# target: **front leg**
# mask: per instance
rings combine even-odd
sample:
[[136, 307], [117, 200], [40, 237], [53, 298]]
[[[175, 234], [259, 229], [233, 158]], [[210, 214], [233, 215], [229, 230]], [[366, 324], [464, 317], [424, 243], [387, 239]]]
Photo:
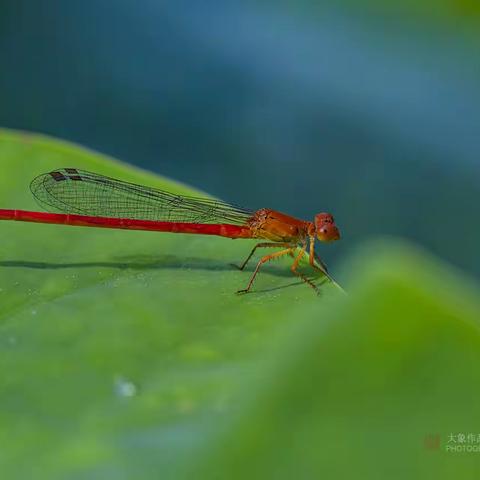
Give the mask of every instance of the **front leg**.
[[[310, 239], [309, 252], [309, 264], [314, 268], [321, 271], [325, 276], [329, 277], [327, 266], [325, 264], [317, 254], [316, 255], [315, 248], [315, 237], [311, 235]], [[315, 264], [315, 260], [317, 261], [320, 266], [320, 267]]]
[[306, 241], [299, 253], [295, 256], [294, 261], [291, 267], [291, 269], [292, 273], [299, 277], [303, 281], [308, 285], [314, 289], [317, 294], [319, 293], [318, 287], [305, 275], [297, 270], [298, 265], [301, 259], [305, 253], [307, 244], [306, 245]]

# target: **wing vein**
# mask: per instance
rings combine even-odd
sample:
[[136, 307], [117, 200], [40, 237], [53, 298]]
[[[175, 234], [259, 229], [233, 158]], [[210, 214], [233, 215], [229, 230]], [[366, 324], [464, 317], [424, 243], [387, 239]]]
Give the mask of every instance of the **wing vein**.
[[244, 225], [252, 215], [252, 211], [214, 199], [186, 196], [171, 193], [158, 189], [139, 185], [115, 179], [90, 172], [71, 168], [56, 170], [36, 177], [31, 183], [30, 188], [38, 204], [47, 211], [85, 215], [146, 220], [197, 223], [228, 223]]

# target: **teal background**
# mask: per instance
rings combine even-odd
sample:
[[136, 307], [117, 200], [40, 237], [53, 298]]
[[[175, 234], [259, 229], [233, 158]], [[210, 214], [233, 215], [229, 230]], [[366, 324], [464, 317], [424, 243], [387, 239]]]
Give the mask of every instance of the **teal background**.
[[271, 207], [310, 219], [318, 211], [332, 211], [343, 233], [343, 241], [321, 252], [334, 271], [337, 261], [365, 239], [376, 234], [406, 237], [477, 277], [480, 273], [480, 231], [478, 224], [480, 125], [478, 3], [471, 1], [406, 2], [352, 1], [253, 2], [207, 1], [54, 1], [3, 0], [0, 15], [0, 125], [46, 133], [84, 145], [189, 184], [227, 200], [252, 208]]

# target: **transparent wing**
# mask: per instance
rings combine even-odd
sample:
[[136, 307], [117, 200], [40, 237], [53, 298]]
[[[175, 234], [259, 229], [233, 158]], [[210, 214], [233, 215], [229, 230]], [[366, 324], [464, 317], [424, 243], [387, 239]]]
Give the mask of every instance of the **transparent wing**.
[[83, 215], [158, 221], [200, 223], [226, 223], [244, 225], [254, 215], [252, 211], [217, 200], [179, 195], [157, 189], [118, 180], [97, 174], [72, 168], [63, 168], [38, 176], [31, 183], [30, 188], [33, 195], [41, 207], [48, 211]]

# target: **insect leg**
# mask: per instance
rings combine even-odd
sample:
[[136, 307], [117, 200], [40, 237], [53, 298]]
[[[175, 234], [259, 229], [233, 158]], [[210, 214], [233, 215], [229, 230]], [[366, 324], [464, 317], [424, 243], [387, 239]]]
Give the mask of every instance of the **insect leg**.
[[[312, 235], [312, 237], [310, 237], [309, 258], [309, 264], [314, 268], [321, 271], [329, 278], [327, 266], [325, 264], [317, 254], [316, 255], [315, 248], [315, 239]], [[319, 268], [319, 266], [315, 264], [315, 260], [317, 261], [320, 266]]]
[[262, 242], [264, 243], [259, 243], [255, 246], [254, 246], [252, 250], [248, 256], [243, 263], [239, 266], [236, 267], [240, 269], [241, 270], [243, 270], [255, 252], [257, 248], [279, 247], [292, 247], [295, 245], [287, 242]]
[[288, 248], [263, 257], [260, 259], [254, 271], [246, 288], [241, 290], [237, 291], [237, 293], [248, 293], [250, 290], [258, 272], [261, 266], [265, 263], [271, 260], [291, 253], [292, 248]]
[[300, 260], [304, 254], [306, 250], [306, 243], [305, 243], [300, 251], [295, 258], [291, 268], [292, 273], [293, 273], [300, 278], [311, 287], [318, 293], [318, 289], [316, 285], [305, 275], [297, 270], [298, 265]]

